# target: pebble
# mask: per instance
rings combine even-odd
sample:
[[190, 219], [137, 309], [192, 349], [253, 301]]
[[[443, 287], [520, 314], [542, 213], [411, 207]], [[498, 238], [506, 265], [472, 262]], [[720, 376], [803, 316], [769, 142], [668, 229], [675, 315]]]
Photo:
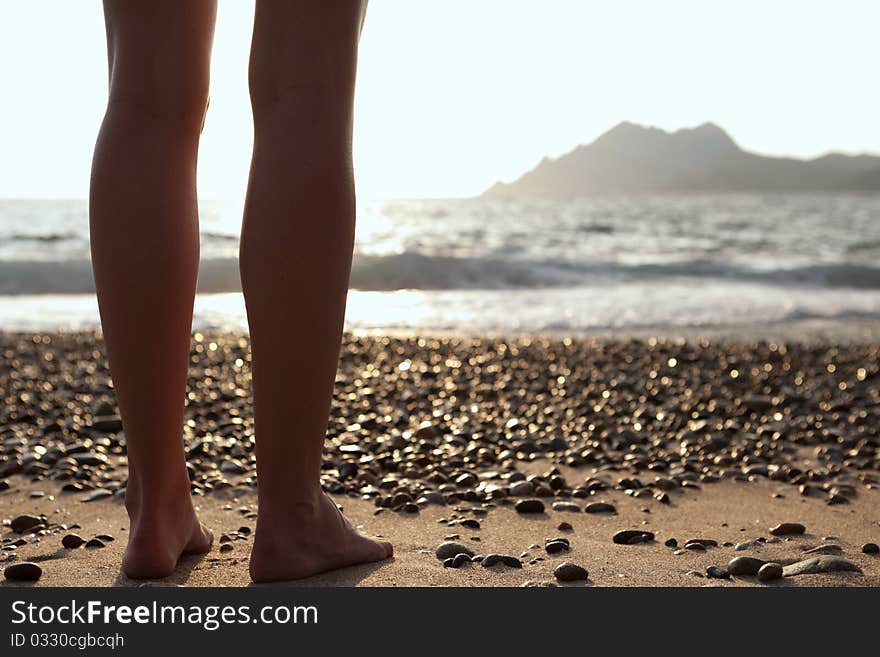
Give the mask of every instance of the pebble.
[[577, 504], [570, 502], [561, 501], [557, 501], [552, 503], [552, 509], [556, 511], [563, 512], [570, 512], [581, 513], [581, 507]]
[[728, 564], [727, 569], [730, 574], [736, 576], [752, 576], [757, 575], [761, 567], [768, 562], [754, 557], [743, 556], [732, 559]]
[[474, 552], [469, 548], [463, 544], [453, 541], [445, 541], [436, 548], [435, 553], [437, 559], [443, 561], [454, 557], [459, 554], [465, 554], [470, 557], [474, 556]]
[[596, 514], [601, 513], [616, 513], [616, 507], [610, 503], [600, 502], [594, 502], [587, 505], [585, 509], [586, 513]]
[[106, 543], [97, 538], [93, 538], [85, 543], [85, 548], [94, 549], [104, 548]]
[[10, 524], [10, 528], [15, 532], [20, 534], [35, 528], [38, 527], [45, 526], [46, 522], [44, 518], [30, 515], [20, 515], [13, 519]]
[[693, 538], [686, 540], [685, 544], [685, 548], [688, 548], [689, 545], [693, 545], [698, 544], [705, 548], [713, 547], [717, 547], [718, 545], [717, 541], [712, 539]]
[[80, 498], [80, 502], [87, 503], [96, 501], [110, 497], [114, 495], [113, 491], [105, 489], [96, 489], [84, 497]]
[[711, 565], [706, 568], [706, 577], [714, 579], [730, 579], [730, 574], [727, 570], [713, 565]]
[[221, 543], [219, 550], [221, 553], [225, 553], [230, 552], [234, 550], [234, 547], [231, 542]]
[[586, 581], [588, 578], [588, 571], [581, 566], [570, 562], [565, 562], [558, 565], [554, 570], [554, 575], [558, 581], [564, 582], [579, 581]]
[[38, 564], [30, 562], [20, 562], [6, 566], [3, 571], [5, 579], [12, 581], [29, 581], [31, 582], [39, 580], [43, 572], [41, 567]]
[[839, 555], [843, 553], [843, 550], [841, 546], [836, 544], [827, 544], [821, 545], [803, 551], [803, 554], [835, 555]]
[[8, 490], [10, 488], [10, 484], [5, 480], [0, 480], [0, 492]]
[[570, 548], [567, 542], [559, 541], [549, 541], [545, 546], [545, 551], [549, 554], [557, 554], [561, 552], [568, 551]]
[[642, 530], [622, 530], [615, 533], [612, 539], [615, 544], [630, 545], [640, 543], [650, 542], [654, 540], [654, 534], [650, 532]]
[[774, 562], [766, 563], [758, 570], [757, 575], [758, 581], [765, 582], [776, 580], [782, 578], [784, 570], [781, 564]]
[[566, 531], [570, 532], [574, 530], [571, 524], [567, 522], [562, 522], [556, 527], [560, 531]]
[[522, 587], [543, 588], [554, 588], [558, 586], [555, 582], [545, 581], [528, 580], [521, 585]]
[[540, 499], [534, 498], [529, 499], [525, 499], [518, 501], [515, 505], [515, 510], [521, 514], [534, 514], [543, 513], [545, 510], [545, 505]]
[[769, 530], [773, 536], [796, 535], [804, 534], [806, 530], [805, 526], [800, 523], [785, 522], [777, 525]]
[[878, 544], [869, 542], [863, 545], [860, 551], [865, 554], [872, 554], [872, 555], [880, 553], [880, 547]]
[[783, 575], [786, 577], [807, 574], [811, 574], [837, 572], [854, 572], [861, 573], [862, 571], [858, 565], [841, 557], [824, 555], [801, 561], [783, 567]]
[[522, 563], [520, 559], [511, 555], [491, 554], [483, 558], [481, 562], [481, 565], [488, 568], [500, 564], [513, 568], [522, 568]]
[[669, 538], [663, 543], [667, 547], [674, 548], [678, 548], [678, 543], [676, 539], [674, 538]]
[[75, 549], [81, 547], [86, 541], [82, 537], [74, 533], [65, 535], [62, 539], [62, 544], [64, 548], [71, 549]]

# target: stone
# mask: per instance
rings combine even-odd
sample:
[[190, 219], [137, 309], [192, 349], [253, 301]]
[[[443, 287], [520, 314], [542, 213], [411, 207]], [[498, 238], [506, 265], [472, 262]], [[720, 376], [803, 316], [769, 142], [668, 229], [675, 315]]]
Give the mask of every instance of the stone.
[[765, 582], [776, 580], [783, 577], [784, 570], [781, 564], [773, 562], [766, 563], [758, 570], [757, 575], [758, 581]]
[[578, 504], [570, 502], [562, 501], [557, 501], [552, 503], [552, 509], [556, 511], [563, 512], [570, 512], [579, 513], [581, 512], [581, 508]]
[[615, 544], [628, 545], [649, 542], [654, 540], [654, 534], [650, 532], [642, 530], [622, 530], [615, 533], [612, 539]]
[[869, 542], [863, 545], [860, 551], [865, 554], [870, 554], [872, 555], [880, 553], [880, 547], [878, 544]]
[[470, 557], [474, 556], [474, 552], [466, 546], [460, 543], [453, 541], [445, 541], [438, 546], [435, 550], [435, 554], [437, 559], [442, 561], [454, 557], [459, 554], [465, 554]]
[[107, 498], [113, 496], [113, 491], [105, 489], [96, 489], [84, 497], [80, 498], [80, 502], [87, 503], [96, 501]]
[[561, 522], [556, 528], [560, 531], [565, 531], [569, 532], [573, 531], [573, 528], [571, 524], [567, 522]]
[[851, 572], [862, 573], [861, 568], [856, 564], [846, 559], [837, 556], [823, 555], [784, 566], [783, 571], [783, 576], [787, 577], [808, 574], [812, 574], [838, 572]]
[[733, 558], [728, 564], [727, 569], [730, 574], [736, 576], [755, 576], [763, 565], [768, 562], [754, 557], [744, 556]]
[[588, 578], [588, 571], [581, 566], [570, 562], [565, 562], [558, 565], [554, 570], [554, 575], [558, 581], [564, 582], [581, 581], [586, 581]]
[[773, 536], [796, 535], [804, 534], [806, 530], [805, 526], [800, 523], [785, 522], [777, 525], [769, 530]]
[[529, 499], [525, 499], [518, 501], [515, 505], [515, 510], [521, 514], [535, 514], [542, 513], [546, 510], [544, 504], [541, 500], [534, 498]]
[[594, 514], [603, 513], [616, 513], [616, 507], [610, 503], [600, 502], [594, 502], [587, 505], [585, 509], [586, 513]]
[[44, 518], [30, 515], [20, 515], [13, 519], [10, 524], [10, 528], [15, 532], [20, 534], [39, 527], [45, 526], [46, 522]]
[[93, 538], [85, 543], [85, 548], [92, 549], [99, 549], [105, 547], [105, 543], [97, 538]]
[[730, 579], [730, 574], [727, 570], [713, 565], [711, 565], [706, 568], [706, 577], [713, 579]]
[[30, 562], [20, 562], [6, 566], [3, 571], [5, 579], [12, 581], [29, 581], [31, 582], [39, 580], [43, 573], [42, 569], [38, 564]]
[[549, 554], [557, 554], [564, 551], [568, 551], [570, 549], [569, 545], [565, 542], [559, 541], [549, 541], [545, 546], [545, 551]]
[[823, 544], [810, 549], [804, 550], [803, 554], [808, 555], [839, 555], [843, 553], [843, 550], [841, 546], [836, 544]]
[[62, 539], [62, 544], [64, 548], [71, 549], [75, 549], [81, 547], [86, 541], [82, 537], [74, 533], [65, 535]]

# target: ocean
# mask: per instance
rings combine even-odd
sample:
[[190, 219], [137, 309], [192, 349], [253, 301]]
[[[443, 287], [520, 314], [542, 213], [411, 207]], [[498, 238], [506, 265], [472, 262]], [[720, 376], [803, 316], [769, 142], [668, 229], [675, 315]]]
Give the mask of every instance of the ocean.
[[[880, 197], [867, 195], [761, 196], [719, 196], [594, 198], [567, 202], [466, 199], [376, 201], [360, 207], [346, 328], [359, 331], [566, 332], [664, 327], [682, 328], [752, 326], [801, 319], [880, 318]], [[0, 330], [70, 330], [99, 327], [89, 260], [87, 206], [85, 200], [0, 200]], [[201, 271], [193, 327], [199, 330], [238, 330], [247, 328], [236, 263], [241, 204], [209, 201], [201, 204]]]

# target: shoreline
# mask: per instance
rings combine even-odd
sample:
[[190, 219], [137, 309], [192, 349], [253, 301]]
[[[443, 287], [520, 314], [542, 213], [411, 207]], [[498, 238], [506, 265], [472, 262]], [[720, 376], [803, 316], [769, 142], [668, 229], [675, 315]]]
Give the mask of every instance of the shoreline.
[[[705, 567], [723, 568], [736, 556], [778, 559], [784, 564], [811, 557], [800, 548], [814, 548], [861, 571], [787, 576], [774, 586], [880, 586], [880, 557], [860, 552], [863, 544], [880, 542], [880, 349], [874, 341], [733, 339], [485, 337], [377, 337], [348, 335], [344, 338], [324, 456], [321, 484], [367, 532], [384, 535], [397, 543], [394, 561], [321, 576], [303, 585], [506, 586], [553, 581], [553, 566], [567, 559], [587, 568], [591, 585], [691, 586], [757, 584], [754, 578], [706, 579]], [[0, 350], [6, 355], [0, 377], [4, 400], [0, 422], [0, 547], [1, 566], [35, 558], [45, 573], [40, 585], [132, 585], [116, 576], [127, 524], [122, 504], [126, 483], [125, 439], [98, 333], [0, 333]], [[247, 335], [208, 332], [194, 336], [184, 439], [193, 495], [218, 537], [226, 531], [233, 549], [188, 560], [166, 584], [246, 586], [247, 556], [254, 527], [256, 478]], [[446, 569], [432, 552], [450, 535], [479, 555], [504, 554], [521, 567], [467, 565]], [[98, 549], [61, 550], [59, 540], [69, 531], [115, 537]], [[645, 545], [617, 545], [610, 540], [615, 531], [650, 530], [656, 537]], [[769, 527], [785, 522], [805, 524], [804, 534], [774, 538]], [[38, 519], [31, 530], [11, 531], [12, 519], [29, 514]], [[552, 555], [542, 546], [551, 538], [565, 537], [571, 545]], [[683, 546], [692, 537], [718, 543], [702, 550]], [[611, 504], [613, 513], [584, 511], [596, 502]], [[519, 510], [526, 505], [544, 510], [538, 514]]]

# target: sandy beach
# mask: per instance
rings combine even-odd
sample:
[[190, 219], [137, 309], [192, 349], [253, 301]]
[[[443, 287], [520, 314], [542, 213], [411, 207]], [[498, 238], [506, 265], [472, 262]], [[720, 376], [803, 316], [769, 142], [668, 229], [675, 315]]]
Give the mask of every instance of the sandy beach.
[[[857, 335], [831, 344], [820, 333], [809, 339], [788, 335], [778, 342], [757, 341], [751, 336], [714, 335], [709, 338], [457, 338], [345, 337], [325, 452], [323, 485], [356, 524], [395, 543], [395, 557], [387, 562], [348, 569], [296, 582], [301, 585], [424, 586], [516, 586], [558, 582], [553, 571], [565, 561], [587, 569], [588, 579], [565, 585], [626, 586], [878, 586], [880, 559], [869, 545], [880, 542], [880, 350]], [[99, 337], [91, 333], [45, 334], [0, 333], [2, 406], [0, 447], [0, 566], [32, 561], [43, 570], [37, 586], [137, 586], [118, 572], [128, 524], [124, 509], [125, 442]], [[256, 481], [247, 338], [238, 334], [195, 335], [185, 438], [193, 492], [202, 517], [218, 537], [210, 554], [185, 559], [173, 576], [156, 584], [198, 586], [247, 586], [247, 559], [256, 525]], [[765, 583], [729, 563], [739, 556], [786, 565], [786, 576]], [[474, 558], [444, 563], [434, 552], [446, 541], [445, 554], [472, 553]], [[622, 529], [651, 533], [630, 544], [612, 539]], [[770, 530], [782, 523], [800, 523], [794, 534]], [[73, 533], [93, 546], [63, 547]], [[794, 574], [803, 568], [830, 572]]]

